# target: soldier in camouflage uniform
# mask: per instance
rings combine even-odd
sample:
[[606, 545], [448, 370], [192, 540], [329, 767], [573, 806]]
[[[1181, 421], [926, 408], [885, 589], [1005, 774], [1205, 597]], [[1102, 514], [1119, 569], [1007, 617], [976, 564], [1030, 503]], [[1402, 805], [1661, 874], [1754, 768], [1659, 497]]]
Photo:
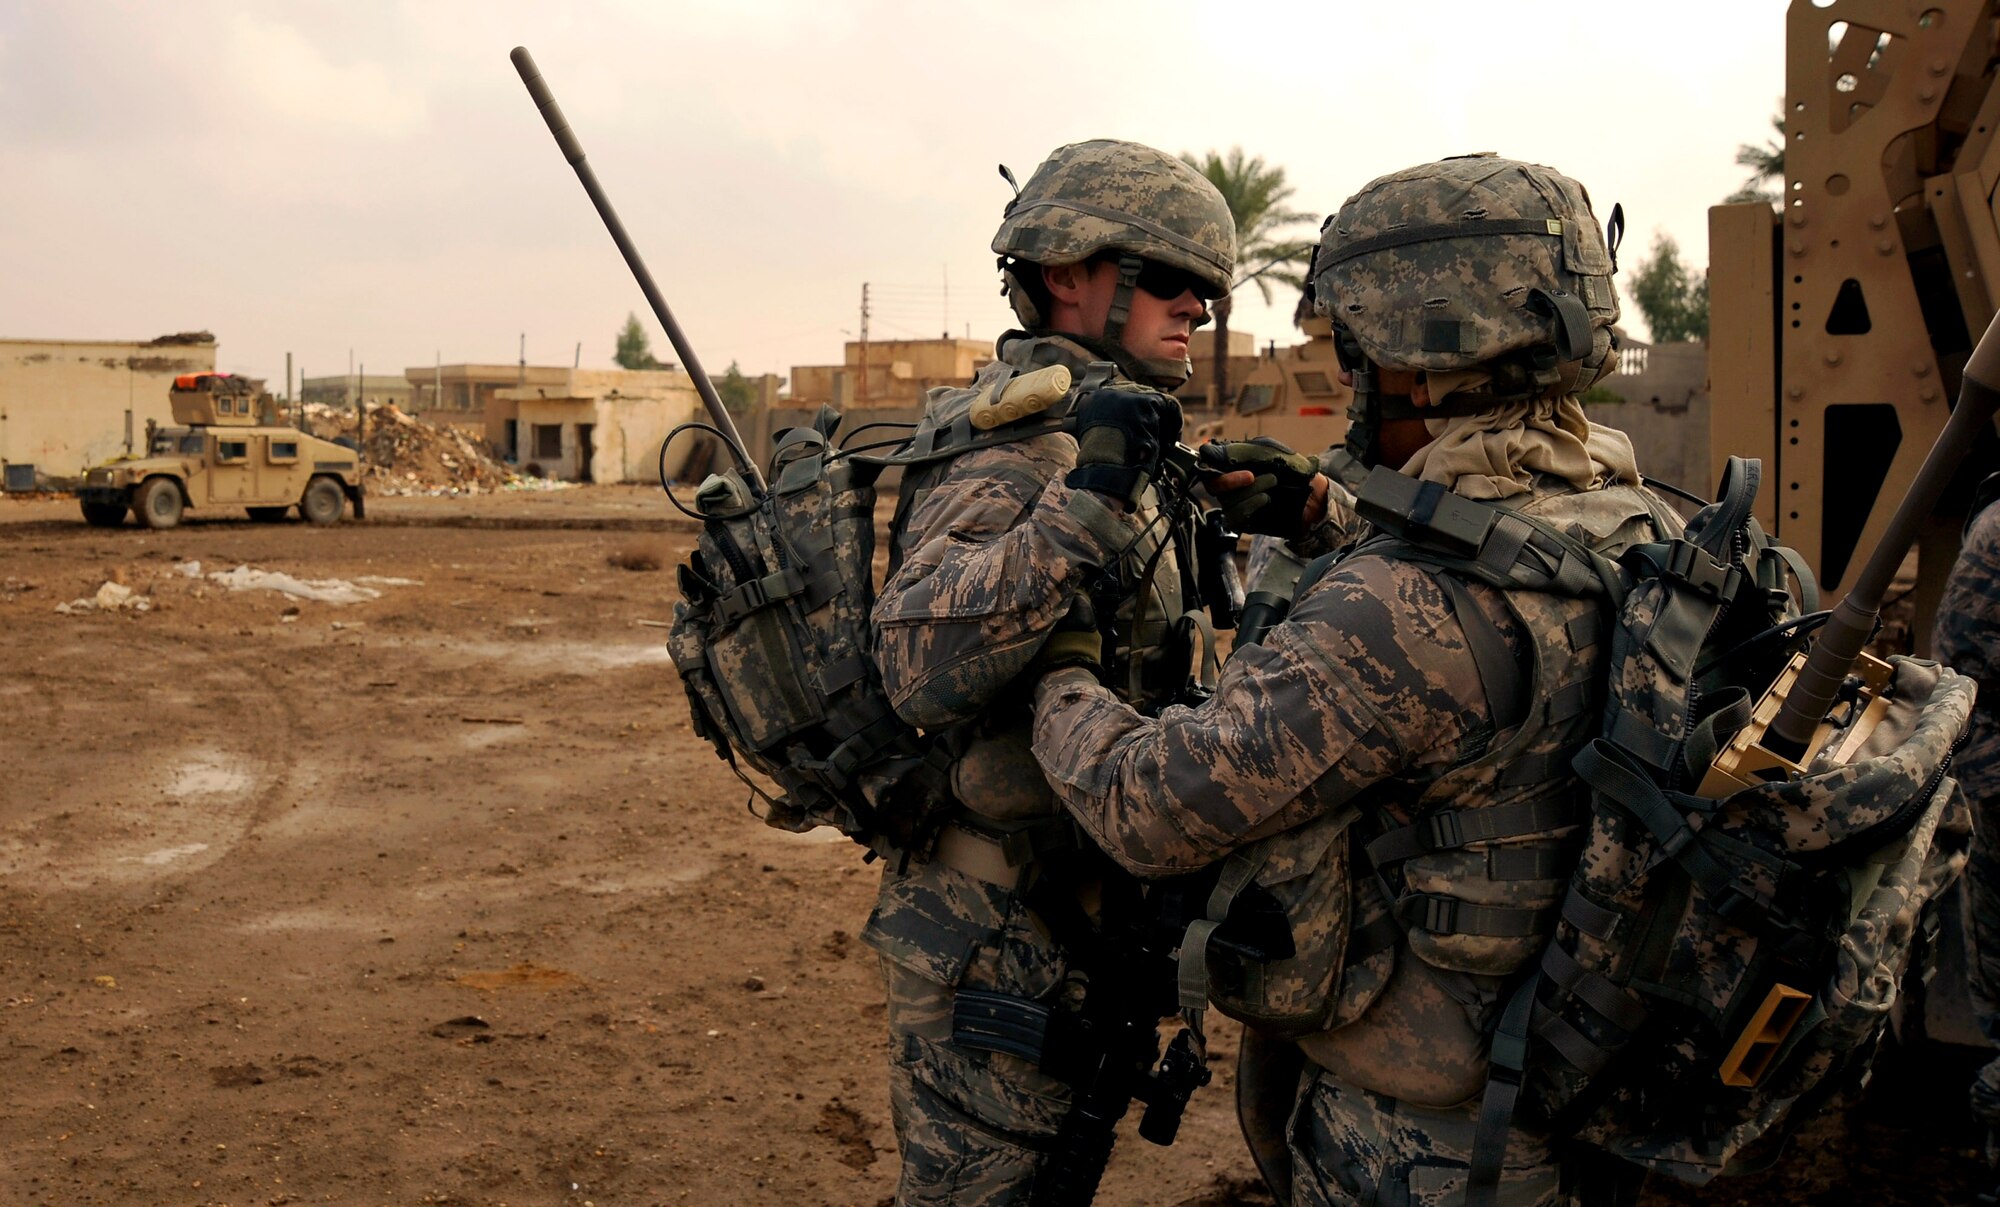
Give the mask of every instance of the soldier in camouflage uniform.
[[890, 858], [864, 939], [881, 954], [888, 986], [892, 1108], [903, 1163], [898, 1204], [1024, 1203], [1070, 1103], [1070, 1087], [1024, 1059], [954, 1042], [954, 995], [971, 988], [1060, 1009], [1081, 992], [1063, 944], [1028, 902], [1028, 889], [1088, 903], [1110, 863], [1078, 844], [1028, 750], [1030, 676], [1023, 676], [1083, 591], [1113, 598], [1117, 698], [1142, 709], [1161, 706], [1184, 684], [1187, 670], [1163, 654], [1163, 638], [1182, 612], [1178, 563], [1152, 519], [1158, 502], [1145, 473], [1130, 469], [1131, 450], [1164, 427], [1178, 433], [1178, 412], [1161, 390], [1186, 381], [1188, 338], [1230, 283], [1235, 248], [1233, 220], [1219, 192], [1179, 160], [1138, 144], [1099, 140], [1058, 148], [1015, 197], [994, 240], [1006, 293], [1024, 328], [998, 340], [997, 359], [969, 388], [934, 391], [919, 435], [946, 430], [1007, 374], [1065, 364], [1085, 387], [1076, 404], [1082, 439], [1056, 431], [974, 450], [912, 471], [902, 485], [888, 580], [873, 612], [883, 682], [900, 716], [949, 743], [951, 799], [934, 802], [948, 820], [924, 857]]
[[[1320, 825], [1348, 826], [1330, 862], [1349, 882], [1320, 916], [1292, 926], [1300, 943], [1345, 944], [1333, 1028], [1299, 1041], [1309, 1063], [1288, 1128], [1295, 1204], [1462, 1203], [1486, 1071], [1486, 1036], [1515, 972], [1532, 964], [1552, 931], [1584, 806], [1567, 757], [1596, 731], [1606, 649], [1595, 602], [1487, 586], [1380, 553], [1335, 489], [1327, 520], [1292, 543], [1302, 557], [1356, 540], [1258, 646], [1237, 649], [1209, 702], [1148, 717], [1106, 691], [1085, 669], [1056, 669], [1038, 684], [1034, 750], [1058, 796], [1090, 836], [1132, 873], [1152, 877], [1204, 866], [1250, 843]], [[1313, 267], [1318, 306], [1334, 320], [1357, 392], [1355, 448], [1364, 462], [1549, 520], [1609, 555], [1658, 536], [1666, 512], [1639, 484], [1629, 440], [1588, 423], [1575, 396], [1611, 366], [1611, 252], [1580, 185], [1546, 168], [1481, 155], [1419, 166], [1370, 183], [1326, 227]], [[1555, 1139], [1518, 1126], [1509, 1137], [1497, 1202], [1508, 1207], [1543, 1207], [1580, 1193]], [[1494, 778], [1469, 784], [1456, 774], [1494, 744], [1528, 733], [1520, 758]], [[1511, 691], [1482, 679], [1495, 632], [1523, 675]], [[1247, 472], [1210, 483], [1227, 505]], [[1526, 683], [1553, 688], [1542, 699], [1517, 699]], [[1231, 445], [1213, 456], [1219, 468], [1243, 452]]]
[[[1979, 692], [1964, 744], [1952, 768], [1974, 813], [1974, 837], [1965, 872], [1968, 977], [1979, 1021], [1989, 1038], [2000, 1044], [2000, 724], [1994, 711], [2000, 707], [2000, 508], [1987, 504], [1969, 519], [1960, 552], [1939, 605], [1933, 639], [1935, 657], [1978, 682]], [[2000, 1058], [1983, 1068], [1971, 1087], [1971, 1108], [1993, 1133], [2000, 1133]], [[1979, 492], [1983, 502], [2000, 480], [1990, 480]]]

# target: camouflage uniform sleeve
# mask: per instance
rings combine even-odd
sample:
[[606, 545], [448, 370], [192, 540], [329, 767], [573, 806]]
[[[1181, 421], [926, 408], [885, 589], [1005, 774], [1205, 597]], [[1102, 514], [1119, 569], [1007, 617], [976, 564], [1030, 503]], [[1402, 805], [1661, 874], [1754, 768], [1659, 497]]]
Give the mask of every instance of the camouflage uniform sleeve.
[[1139, 524], [1086, 491], [1072, 491], [1059, 480], [1074, 461], [1074, 441], [1066, 436], [1049, 436], [969, 453], [957, 458], [909, 518], [904, 561], [876, 601], [877, 660], [892, 704], [903, 720], [926, 729], [956, 723], [977, 716], [1026, 666], [1093, 572], [1138, 536]]
[[1995, 654], [2000, 645], [2000, 504], [1989, 508], [1973, 522], [1939, 603], [1933, 638], [1934, 656], [1977, 682], [1979, 695], [1972, 718], [1968, 740], [1953, 767], [1976, 810], [1985, 813], [1984, 804], [2000, 807], [2000, 727], [1994, 723], [2000, 714], [2000, 666], [1996, 666]]
[[1083, 828], [1126, 869], [1140, 875], [1164, 874], [1208, 864], [1250, 839], [1285, 829], [1340, 806], [1379, 781], [1447, 765], [1484, 715], [1484, 696], [1449, 601], [1434, 579], [1408, 564], [1365, 557], [1351, 559], [1314, 586], [1262, 645], [1239, 650], [1224, 668], [1215, 696], [1197, 708], [1174, 707], [1151, 719], [1122, 703], [1081, 670], [1050, 674], [1038, 686], [1034, 752], [1054, 790]]
[[[1977, 682], [1978, 696], [1970, 717], [1966, 741], [1951, 769], [1959, 780], [1972, 815], [1974, 837], [1964, 872], [1967, 973], [1974, 1009], [1988, 1037], [2000, 1041], [2000, 723], [2000, 668], [1995, 665], [1996, 648], [2000, 648], [2000, 505], [1994, 505], [1973, 521], [1939, 603], [1933, 635], [1934, 656]], [[1991, 1121], [2000, 1114], [2000, 1061], [1993, 1063], [1976, 1078], [1971, 1096], [1981, 1117]]]
[[1354, 493], [1338, 479], [1329, 475], [1330, 487], [1327, 500], [1327, 512], [1325, 518], [1311, 530], [1289, 543], [1292, 554], [1307, 562], [1345, 546], [1358, 535], [1362, 522], [1355, 508], [1356, 500]]

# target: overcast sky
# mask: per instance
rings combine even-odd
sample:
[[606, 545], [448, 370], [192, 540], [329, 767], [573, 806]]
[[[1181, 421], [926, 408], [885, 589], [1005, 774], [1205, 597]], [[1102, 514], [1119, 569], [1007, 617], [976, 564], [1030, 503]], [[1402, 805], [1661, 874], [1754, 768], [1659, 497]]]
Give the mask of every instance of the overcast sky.
[[[529, 362], [608, 366], [624, 315], [639, 310], [663, 359], [673, 355], [506, 58], [516, 43], [530, 47], [707, 369], [761, 372], [839, 360], [866, 280], [875, 286], [873, 336], [995, 335], [1009, 324], [987, 246], [1008, 193], [994, 166], [1005, 161], [1022, 180], [1056, 144], [1092, 137], [1132, 138], [1174, 152], [1241, 147], [1288, 170], [1297, 208], [1322, 216], [1374, 175], [1450, 154], [1487, 149], [1555, 165], [1589, 186], [1601, 217], [1619, 200], [1628, 215], [1627, 267], [1660, 229], [1678, 239], [1692, 264], [1706, 263], [1706, 207], [1742, 183], [1735, 146], [1764, 138], [1784, 90], [1782, 2], [1521, 4], [1471, 0], [1319, 0], [1309, 3], [881, 3], [791, 0], [440, 3], [0, 0], [0, 337], [130, 339], [205, 327], [219, 338], [221, 368], [282, 380], [286, 351], [312, 376], [346, 371], [350, 352], [374, 374], [443, 361], [514, 362], [524, 332]], [[1247, 290], [1233, 326], [1288, 344], [1293, 294], [1266, 310]]]

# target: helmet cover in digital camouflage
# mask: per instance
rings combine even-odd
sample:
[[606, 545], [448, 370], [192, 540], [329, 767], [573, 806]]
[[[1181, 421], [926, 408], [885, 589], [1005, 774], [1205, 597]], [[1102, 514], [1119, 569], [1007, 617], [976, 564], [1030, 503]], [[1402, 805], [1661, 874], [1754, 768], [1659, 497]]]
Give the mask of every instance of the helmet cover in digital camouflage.
[[1079, 263], [1109, 252], [1120, 256], [1121, 280], [1099, 340], [1105, 353], [1142, 379], [1170, 387], [1186, 380], [1192, 369], [1186, 361], [1132, 361], [1122, 348], [1122, 334], [1140, 261], [1152, 261], [1190, 273], [1204, 299], [1220, 298], [1230, 290], [1236, 250], [1234, 219], [1219, 191], [1201, 173], [1176, 157], [1140, 144], [1115, 140], [1093, 140], [1059, 147], [1040, 166], [1009, 204], [991, 246], [1001, 258], [1003, 290], [1023, 327], [1044, 330], [1048, 318], [1039, 308], [1034, 290], [1024, 287], [1018, 264], [1051, 265]]
[[1042, 265], [1077, 263], [1105, 251], [1125, 252], [1188, 271], [1208, 287], [1208, 298], [1221, 297], [1229, 289], [1236, 251], [1234, 220], [1221, 194], [1200, 172], [1177, 158], [1144, 145], [1116, 140], [1094, 140], [1061, 146], [1044, 161], [1009, 205], [991, 246], [1001, 256]]
[[1619, 316], [1613, 253], [1582, 184], [1547, 167], [1479, 154], [1424, 164], [1378, 178], [1347, 200], [1325, 226], [1311, 270], [1318, 307], [1377, 365], [1442, 372], [1494, 367], [1526, 353], [1537, 357], [1543, 368], [1528, 379], [1543, 391], [1582, 389], [1611, 368], [1612, 326]]

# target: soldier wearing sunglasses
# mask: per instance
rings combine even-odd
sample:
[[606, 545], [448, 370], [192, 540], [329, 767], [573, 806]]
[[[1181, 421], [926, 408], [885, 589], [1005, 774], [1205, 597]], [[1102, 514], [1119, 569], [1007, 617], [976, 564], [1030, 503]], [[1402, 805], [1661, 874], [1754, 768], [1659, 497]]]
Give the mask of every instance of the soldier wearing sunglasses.
[[[1151, 479], [1181, 420], [1168, 390], [1188, 380], [1190, 336], [1229, 283], [1235, 256], [1234, 221], [1215, 187], [1176, 158], [1137, 144], [1100, 140], [1058, 148], [1009, 204], [994, 240], [1005, 294], [1022, 326], [999, 339], [995, 360], [968, 389], [934, 391], [922, 426], [945, 432], [1004, 377], [1061, 364], [1075, 375], [1079, 436], [1049, 430], [914, 468], [905, 478], [892, 534], [889, 578], [874, 610], [878, 665], [898, 714], [937, 738], [950, 786], [929, 802], [935, 839], [887, 858], [880, 896], [862, 937], [881, 954], [888, 989], [892, 1110], [903, 1164], [897, 1204], [1020, 1204], [1051, 1177], [1051, 1156], [1077, 1093], [1056, 1060], [982, 1041], [961, 1006], [975, 997], [986, 1010], [1035, 1020], [1075, 1014], [1092, 991], [1084, 957], [1122, 875], [1064, 817], [1029, 750], [1030, 693], [1042, 670], [1104, 645], [1117, 697], [1145, 710], [1157, 708], [1185, 684], [1186, 666], [1169, 667], [1168, 630], [1183, 613], [1180, 568], [1160, 526], [1133, 542], [1130, 525], [1158, 514]], [[1080, 592], [1108, 602], [1088, 618], [1071, 611]]]

